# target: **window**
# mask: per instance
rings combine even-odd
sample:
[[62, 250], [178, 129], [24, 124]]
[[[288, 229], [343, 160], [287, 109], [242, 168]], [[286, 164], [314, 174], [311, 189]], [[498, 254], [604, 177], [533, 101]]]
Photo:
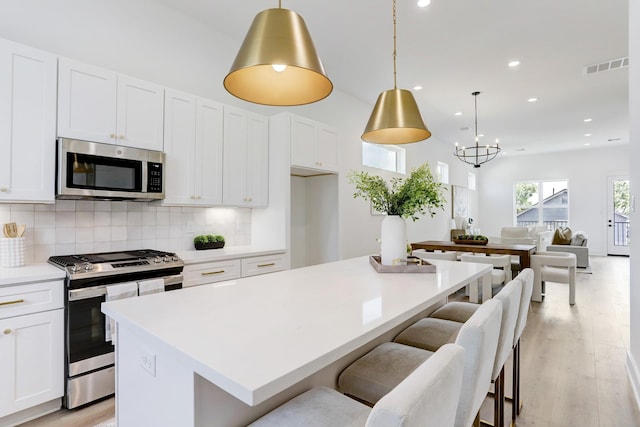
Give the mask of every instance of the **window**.
[[515, 186], [515, 206], [516, 226], [539, 225], [545, 225], [547, 229], [552, 231], [559, 227], [563, 227], [567, 226], [569, 218], [569, 205], [568, 200], [569, 196], [568, 183], [565, 179], [556, 181], [529, 181], [517, 182]]
[[449, 184], [449, 169], [448, 164], [439, 161], [437, 162], [437, 166], [436, 177], [438, 182], [444, 184]]
[[373, 144], [362, 142], [362, 165], [399, 173], [405, 174], [406, 170], [406, 156], [404, 148], [394, 146]]

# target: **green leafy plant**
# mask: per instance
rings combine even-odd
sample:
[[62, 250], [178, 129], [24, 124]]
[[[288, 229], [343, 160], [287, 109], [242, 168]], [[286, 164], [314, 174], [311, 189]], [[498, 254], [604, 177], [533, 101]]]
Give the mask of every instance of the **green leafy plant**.
[[419, 218], [417, 214], [424, 214], [429, 213], [433, 218], [436, 208], [443, 209], [445, 201], [444, 194], [444, 187], [434, 179], [428, 164], [426, 163], [411, 171], [407, 179], [395, 178], [390, 179], [390, 185], [380, 176], [371, 175], [364, 171], [352, 171], [348, 176], [348, 181], [356, 187], [354, 198], [361, 197], [371, 202], [373, 208], [380, 212], [384, 212], [390, 215], [398, 215], [404, 218], [411, 218], [414, 222]]
[[203, 244], [217, 242], [225, 242], [224, 236], [220, 235], [199, 235], [194, 237], [194, 240], [193, 240], [195, 244]]
[[455, 237], [458, 240], [472, 240], [487, 241], [488, 239], [489, 238], [483, 235], [459, 235]]

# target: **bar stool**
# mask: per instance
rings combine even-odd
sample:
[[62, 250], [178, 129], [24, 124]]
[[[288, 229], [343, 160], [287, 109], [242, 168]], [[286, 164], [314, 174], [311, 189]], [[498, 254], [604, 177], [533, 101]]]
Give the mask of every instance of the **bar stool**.
[[[502, 427], [504, 423], [504, 365], [512, 350], [515, 330], [520, 304], [522, 285], [519, 280], [511, 280], [493, 299], [502, 302], [502, 318], [499, 338], [490, 380], [494, 383], [494, 427]], [[432, 349], [443, 344], [441, 331], [449, 332], [454, 324], [461, 325], [467, 324], [435, 317], [431, 317], [420, 320], [399, 334], [393, 341], [425, 349]], [[473, 318], [474, 313], [469, 319]]]
[[325, 387], [316, 387], [296, 397], [249, 425], [253, 427], [326, 427], [349, 426], [384, 427], [444, 427], [453, 426], [459, 401], [462, 384], [464, 361], [464, 349], [460, 346], [452, 344], [443, 347], [424, 362], [371, 408], [332, 389]]
[[[502, 303], [496, 300], [489, 300], [480, 307], [469, 320], [460, 328], [455, 342], [464, 348], [463, 387], [456, 413], [455, 427], [468, 427], [479, 422], [478, 412], [490, 386], [491, 372], [496, 352], [502, 315]], [[435, 353], [429, 351], [393, 342], [378, 346], [346, 368], [340, 375], [338, 380], [339, 390], [364, 402], [374, 404], [406, 377], [425, 360]]]
[[462, 254], [460, 258], [461, 262], [468, 262], [490, 264], [494, 267], [491, 273], [492, 279], [492, 293], [491, 297], [504, 285], [512, 279], [511, 260], [511, 255], [493, 255], [487, 256], [484, 254]]
[[[512, 409], [512, 421], [515, 422], [516, 417], [520, 411], [520, 378], [519, 345], [520, 338], [525, 327], [530, 304], [533, 287], [534, 274], [532, 268], [528, 268], [521, 271], [514, 280], [520, 281], [522, 289], [517, 317], [514, 331], [513, 352], [512, 350], [513, 366], [512, 397], [513, 402]], [[432, 313], [430, 317], [441, 319], [448, 321], [463, 322], [467, 321], [478, 308], [478, 304], [463, 302], [451, 302]]]

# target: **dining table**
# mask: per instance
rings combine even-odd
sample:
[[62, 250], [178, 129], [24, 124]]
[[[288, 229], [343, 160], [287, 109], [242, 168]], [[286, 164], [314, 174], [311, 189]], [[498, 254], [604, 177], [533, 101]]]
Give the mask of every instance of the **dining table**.
[[529, 268], [531, 264], [531, 257], [536, 251], [536, 245], [532, 244], [516, 244], [494, 243], [479, 244], [467, 243], [458, 243], [451, 241], [430, 241], [424, 241], [411, 243], [412, 250], [421, 249], [428, 251], [436, 251], [434, 250], [449, 251], [466, 252], [490, 254], [507, 254], [520, 257], [520, 269]]

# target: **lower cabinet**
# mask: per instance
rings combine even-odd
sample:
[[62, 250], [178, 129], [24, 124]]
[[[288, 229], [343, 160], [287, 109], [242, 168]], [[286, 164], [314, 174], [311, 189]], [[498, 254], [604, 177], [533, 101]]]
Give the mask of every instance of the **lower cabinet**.
[[63, 357], [64, 317], [63, 308], [55, 310], [13, 317], [0, 320], [0, 389], [0, 418], [63, 396], [64, 372]]
[[186, 287], [235, 279], [240, 277], [240, 259], [231, 260], [208, 262], [195, 264], [185, 265], [183, 272], [183, 287]]

